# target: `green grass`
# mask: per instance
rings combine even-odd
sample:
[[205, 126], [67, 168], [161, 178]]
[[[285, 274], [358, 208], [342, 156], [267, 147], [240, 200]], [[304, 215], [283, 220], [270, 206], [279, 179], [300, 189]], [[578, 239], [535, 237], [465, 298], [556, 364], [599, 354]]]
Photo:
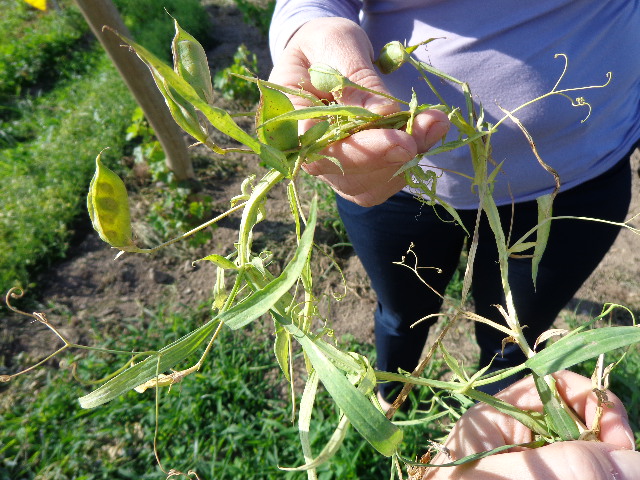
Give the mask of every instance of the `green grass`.
[[111, 147], [104, 155], [112, 167], [123, 154], [125, 132], [135, 105], [124, 84], [106, 58], [102, 56], [91, 73], [56, 89], [46, 96], [22, 100], [19, 119], [11, 121], [8, 130], [21, 142], [7, 142], [0, 152], [0, 176], [2, 180], [0, 206], [0, 287], [3, 292], [15, 285], [27, 286], [33, 267], [49, 265], [50, 261], [65, 254], [72, 231], [71, 225], [85, 208], [86, 189], [94, 169], [95, 156], [104, 148]]
[[[93, 39], [82, 17], [70, 0], [59, 0], [61, 8], [40, 12], [17, 0], [0, 0], [2, 41], [0, 45], [0, 293], [14, 286], [34, 286], [35, 273], [65, 255], [75, 228], [86, 220], [85, 194], [94, 168], [94, 159], [101, 150], [110, 147], [103, 155], [109, 167], [118, 169], [119, 160], [128, 148], [125, 138], [135, 104], [131, 96], [99, 45]], [[209, 24], [202, 6], [198, 0], [166, 0], [161, 4], [148, 0], [117, 0], [125, 21], [141, 42], [168, 59], [173, 31], [172, 14], [199, 36], [211, 43], [207, 28]]]
[[[305, 473], [287, 473], [279, 470], [278, 466], [294, 466], [302, 463], [297, 428], [290, 420], [290, 406], [279, 380], [279, 371], [273, 355], [272, 339], [260, 331], [247, 330], [236, 332], [225, 330], [199, 373], [188, 377], [169, 392], [163, 389], [160, 404], [159, 454], [164, 466], [184, 471], [195, 469], [202, 479], [307, 478]], [[0, 448], [0, 480], [27, 478], [50, 479], [165, 479], [156, 464], [152, 450], [154, 430], [154, 396], [152, 390], [141, 395], [133, 391], [94, 410], [81, 410], [76, 398], [89, 392], [91, 387], [77, 385], [68, 371], [47, 367], [15, 379], [2, 394], [0, 413], [0, 429], [3, 439]], [[89, 343], [112, 348], [156, 348], [178, 338], [206, 317], [207, 310], [182, 316], [158, 310], [144, 318], [126, 319], [124, 325], [113, 325], [107, 330], [96, 321], [92, 330], [96, 334]], [[342, 449], [333, 461], [319, 469], [319, 479], [387, 478], [389, 474], [389, 461], [378, 454], [352, 430], [348, 434]], [[64, 356], [67, 363], [79, 360], [78, 376], [85, 379], [94, 379], [106, 374], [126, 360], [94, 352], [81, 358], [77, 351]], [[321, 395], [312, 422], [313, 449], [317, 454], [330, 436], [337, 421], [337, 412], [326, 395]], [[428, 437], [437, 431], [423, 428], [407, 429], [407, 443], [422, 452]], [[351, 343], [349, 347], [371, 353], [371, 346]]]
[[74, 8], [68, 8], [71, 4], [71, 0], [58, 0], [61, 10], [41, 12], [18, 0], [0, 0], [0, 9], [3, 13], [0, 19], [0, 31], [2, 35], [0, 42], [0, 100], [7, 101], [9, 96], [20, 95], [27, 89], [34, 88], [41, 90], [50, 88], [61, 79], [68, 79], [87, 70], [90, 65], [86, 52], [89, 42], [88, 34], [89, 29], [79, 12]]

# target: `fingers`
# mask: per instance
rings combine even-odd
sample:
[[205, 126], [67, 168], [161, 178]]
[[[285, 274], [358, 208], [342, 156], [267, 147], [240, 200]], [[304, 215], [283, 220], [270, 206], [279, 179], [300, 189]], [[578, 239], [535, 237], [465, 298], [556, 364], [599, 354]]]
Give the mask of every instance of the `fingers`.
[[[415, 117], [413, 135], [398, 130], [382, 129], [362, 131], [326, 149], [323, 153], [338, 160], [340, 167], [328, 159], [318, 160], [303, 167], [309, 174], [317, 176], [332, 186], [338, 194], [362, 206], [371, 206], [380, 204], [405, 186], [403, 176], [393, 176], [402, 165], [414, 158], [416, 154], [425, 152], [447, 133], [450, 124], [445, 114], [438, 111], [427, 111]], [[376, 72], [372, 63], [373, 55], [371, 44], [366, 34], [357, 24], [343, 18], [320, 18], [308, 22], [293, 35], [271, 74], [270, 81], [295, 89], [302, 88], [318, 98], [343, 104], [363, 107], [381, 115], [386, 115], [400, 111], [400, 106], [394, 101], [371, 92], [349, 87], [343, 88], [338, 96], [319, 91], [311, 84], [308, 69], [313, 63], [324, 63], [330, 65], [355, 83], [370, 90], [388, 93], [383, 81]], [[293, 95], [291, 99], [296, 108], [308, 106], [313, 102]], [[299, 122], [301, 130], [305, 130], [313, 124], [312, 120]]]
[[[580, 418], [584, 419], [586, 426], [590, 428], [594, 420], [598, 400], [596, 395], [592, 390], [592, 384], [591, 380], [581, 375], [565, 370], [553, 374], [559, 393]], [[604, 409], [600, 422], [601, 432], [600, 436], [601, 440], [624, 448], [634, 448], [634, 444], [632, 432], [628, 422], [627, 412], [619, 398], [611, 392], [607, 392], [607, 404]], [[516, 383], [499, 394], [498, 397], [522, 409], [528, 409], [542, 411], [542, 405], [532, 380], [528, 378]]]
[[509, 479], [526, 480], [602, 480], [606, 479], [633, 480], [637, 478], [640, 471], [640, 453], [627, 450], [621, 450], [611, 444], [592, 442], [574, 441], [556, 443], [537, 449], [494, 455], [460, 467], [446, 468], [431, 468], [423, 478], [425, 480], [505, 480]]
[[446, 115], [439, 111], [428, 111], [417, 115], [412, 136], [402, 131], [390, 129], [376, 129], [359, 132], [346, 139], [327, 148], [323, 153], [337, 159], [340, 166], [325, 158], [303, 166], [308, 173], [317, 176], [332, 186], [339, 195], [362, 206], [372, 206], [381, 203], [404, 187], [405, 181], [402, 175], [395, 176], [402, 165], [414, 158], [416, 154], [426, 151], [445, 135], [450, 125]]
[[[274, 67], [270, 76], [270, 81], [295, 89], [302, 88], [319, 98], [345, 104], [363, 107], [382, 115], [385, 115], [399, 111], [397, 103], [389, 99], [350, 87], [345, 88], [335, 99], [331, 94], [318, 91], [310, 82], [308, 68], [315, 63], [324, 63], [332, 66], [352, 81], [372, 90], [388, 93], [383, 81], [376, 72], [372, 64], [373, 52], [370, 41], [364, 32], [357, 24], [342, 18], [331, 17], [314, 19], [306, 23], [294, 34], [280, 58]], [[308, 106], [310, 102], [299, 97], [293, 97], [292, 101], [296, 107]]]
[[[561, 395], [580, 417], [584, 419], [588, 428], [592, 425], [597, 407], [597, 397], [592, 390], [592, 384], [590, 379], [569, 371], [563, 371], [555, 374], [558, 389]], [[635, 444], [627, 413], [621, 401], [614, 393], [607, 391], [607, 403], [603, 406], [604, 410], [600, 422], [601, 431], [600, 436], [601, 441], [629, 449], [633, 449]]]
[[[532, 440], [532, 433], [522, 424], [486, 404], [478, 404], [468, 410], [456, 424], [447, 442], [447, 446], [459, 458], [474, 453], [488, 450], [504, 445], [526, 443]], [[591, 389], [591, 380], [569, 371], [562, 371], [554, 374], [559, 392], [576, 414], [584, 419], [588, 428], [592, 426], [598, 399]], [[605, 407], [600, 422], [601, 430], [600, 439], [615, 448], [634, 449], [633, 434], [628, 422], [627, 414], [620, 400], [614, 394], [607, 392], [609, 405]], [[498, 398], [523, 410], [543, 411], [541, 402], [531, 376], [515, 383], [498, 394]]]

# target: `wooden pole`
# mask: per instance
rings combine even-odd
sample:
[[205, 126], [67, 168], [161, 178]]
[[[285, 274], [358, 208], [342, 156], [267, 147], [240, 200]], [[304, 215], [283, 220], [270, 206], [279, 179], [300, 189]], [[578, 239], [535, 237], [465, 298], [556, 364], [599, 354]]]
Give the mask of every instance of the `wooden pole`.
[[132, 38], [119, 13], [111, 0], [75, 0], [92, 31], [104, 48], [139, 105], [154, 131], [165, 153], [168, 168], [174, 173], [176, 180], [181, 181], [195, 180], [195, 176], [184, 139], [182, 130], [178, 126], [173, 119], [161, 93], [158, 89], [149, 70], [143, 62], [127, 48], [122, 47], [121, 41], [113, 32], [103, 31], [103, 26], [108, 26], [127, 37]]

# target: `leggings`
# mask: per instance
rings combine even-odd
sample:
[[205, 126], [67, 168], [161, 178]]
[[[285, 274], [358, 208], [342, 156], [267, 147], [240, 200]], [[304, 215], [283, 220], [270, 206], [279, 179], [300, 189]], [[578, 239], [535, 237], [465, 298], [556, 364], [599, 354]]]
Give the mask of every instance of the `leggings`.
[[[457, 268], [466, 236], [461, 226], [441, 220], [451, 217], [441, 208], [424, 205], [405, 192], [400, 192], [381, 205], [365, 208], [338, 197], [337, 204], [349, 238], [369, 277], [377, 298], [377, 308], [374, 315], [377, 368], [388, 372], [412, 371], [419, 361], [430, 327], [435, 321], [424, 321], [410, 329], [413, 323], [428, 315], [438, 313], [443, 300], [428, 288], [407, 268], [397, 264], [412, 243], [420, 266], [438, 267], [421, 269], [421, 275], [428, 285], [442, 294]], [[533, 284], [530, 258], [509, 258], [509, 280], [516, 310], [526, 337], [531, 346], [539, 335], [550, 327], [559, 313], [598, 265], [613, 243], [620, 227], [590, 221], [561, 219], [552, 222], [547, 247], [538, 268], [536, 289]], [[557, 195], [553, 207], [553, 215], [587, 217], [623, 222], [628, 211], [631, 195], [630, 154], [602, 175]], [[471, 292], [476, 313], [501, 324], [505, 323], [495, 305], [505, 305], [493, 232], [483, 214], [481, 219]], [[537, 224], [537, 202], [532, 201], [498, 207], [505, 234], [511, 228], [512, 243]], [[480, 366], [486, 366], [501, 350], [504, 334], [489, 326], [475, 322], [476, 339], [480, 349]], [[492, 366], [502, 368], [518, 365], [526, 359], [518, 347], [505, 349], [504, 356], [497, 355]], [[464, 225], [473, 233], [477, 210], [459, 210]], [[398, 385], [391, 382], [379, 385], [381, 395], [388, 400]]]

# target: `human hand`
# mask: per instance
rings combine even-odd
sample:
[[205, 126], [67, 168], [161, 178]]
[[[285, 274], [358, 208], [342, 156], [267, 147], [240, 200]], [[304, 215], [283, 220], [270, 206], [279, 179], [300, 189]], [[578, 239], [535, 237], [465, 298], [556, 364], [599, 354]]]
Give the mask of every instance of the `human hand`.
[[[585, 441], [558, 442], [536, 449], [513, 449], [506, 453], [494, 455], [457, 467], [429, 468], [422, 480], [606, 480], [640, 480], [640, 453], [632, 451], [634, 442], [624, 406], [616, 396], [607, 391], [610, 406], [605, 406], [601, 421], [601, 442]], [[493, 449], [505, 445], [532, 442], [532, 432], [510, 417], [499, 412], [486, 404], [478, 404], [469, 409], [455, 425], [445, 445], [455, 460], [474, 453]], [[591, 380], [566, 370], [555, 374], [558, 390], [569, 406], [591, 426], [598, 399], [591, 390]], [[521, 409], [542, 411], [542, 405], [532, 380], [529, 376], [499, 393], [497, 397]], [[447, 463], [451, 461], [443, 454], [437, 454], [432, 463]]]
[[[322, 152], [339, 160], [343, 170], [326, 158], [307, 164], [303, 167], [309, 174], [317, 176], [330, 185], [341, 196], [362, 206], [372, 206], [383, 202], [404, 187], [405, 183], [403, 176], [392, 177], [400, 167], [420, 153], [426, 152], [445, 135], [450, 126], [447, 116], [440, 111], [428, 110], [416, 116], [412, 134], [393, 129], [373, 129], [361, 131], [329, 147]], [[294, 34], [270, 74], [270, 82], [297, 89], [302, 85], [303, 89], [322, 99], [366, 108], [380, 115], [387, 115], [400, 111], [400, 106], [392, 100], [347, 86], [338, 98], [319, 91], [311, 85], [308, 69], [312, 64], [321, 63], [331, 65], [352, 81], [372, 90], [388, 93], [381, 78], [375, 72], [372, 61], [373, 50], [367, 35], [358, 25], [346, 19], [334, 17], [315, 19], [305, 24]], [[295, 96], [292, 101], [297, 108], [310, 105], [306, 100]], [[300, 122], [303, 131], [311, 126], [310, 121]]]

